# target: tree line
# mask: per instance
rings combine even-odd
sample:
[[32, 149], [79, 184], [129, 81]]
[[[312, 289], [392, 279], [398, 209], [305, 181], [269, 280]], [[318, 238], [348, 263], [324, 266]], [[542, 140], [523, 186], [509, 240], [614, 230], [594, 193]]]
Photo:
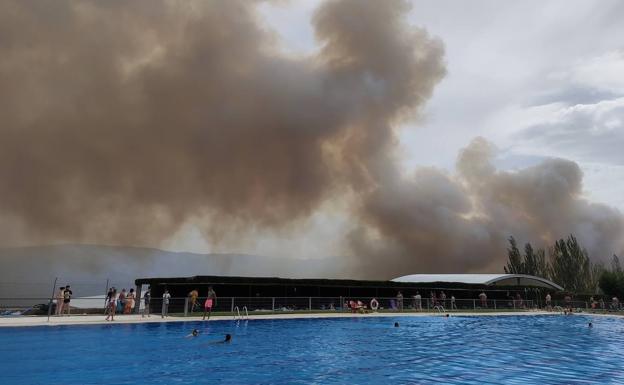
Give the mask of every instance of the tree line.
[[595, 294], [600, 291], [610, 296], [624, 297], [624, 272], [621, 267], [617, 255], [614, 255], [610, 268], [606, 268], [601, 262], [591, 262], [587, 250], [581, 246], [576, 237], [570, 235], [565, 239], [560, 239], [548, 248], [548, 257], [544, 248], [534, 249], [530, 243], [524, 244], [524, 253], [520, 252], [516, 241], [513, 236], [509, 238], [509, 247], [507, 248], [508, 260], [504, 270], [508, 274], [523, 274], [532, 275], [548, 279], [560, 285], [567, 291], [575, 293]]

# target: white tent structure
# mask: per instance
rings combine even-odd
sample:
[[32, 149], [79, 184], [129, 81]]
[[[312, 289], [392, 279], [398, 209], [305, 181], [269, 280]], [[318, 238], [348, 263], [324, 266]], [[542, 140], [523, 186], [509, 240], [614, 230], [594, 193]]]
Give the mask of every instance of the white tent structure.
[[511, 286], [534, 287], [545, 288], [553, 290], [564, 291], [562, 287], [551, 281], [540, 277], [528, 275], [516, 274], [412, 274], [392, 279], [392, 282], [411, 283], [454, 283], [493, 286]]

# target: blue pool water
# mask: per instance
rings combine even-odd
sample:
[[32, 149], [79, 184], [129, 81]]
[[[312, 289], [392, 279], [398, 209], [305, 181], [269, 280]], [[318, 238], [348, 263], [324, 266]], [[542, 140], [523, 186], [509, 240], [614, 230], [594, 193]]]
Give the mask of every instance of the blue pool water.
[[[624, 384], [624, 318], [576, 316], [460, 317], [421, 317], [273, 320], [194, 322], [158, 324], [0, 328], [0, 384], [338, 384]], [[183, 338], [195, 327], [203, 333], [195, 339]], [[216, 344], [227, 332], [233, 335], [231, 344]], [[395, 321], [401, 323], [399, 328], [392, 327]], [[590, 320], [595, 327], [587, 328]]]

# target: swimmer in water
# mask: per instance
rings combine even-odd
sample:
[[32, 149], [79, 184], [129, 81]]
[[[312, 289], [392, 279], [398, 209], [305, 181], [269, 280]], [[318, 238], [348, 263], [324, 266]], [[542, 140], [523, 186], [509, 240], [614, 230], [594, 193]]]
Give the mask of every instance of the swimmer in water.
[[394, 327], [399, 327], [399, 323], [397, 322], [395, 322], [394, 325]]
[[226, 334], [224, 340], [216, 341], [212, 341], [206, 344], [206, 345], [219, 344], [226, 343], [230, 343], [232, 339], [232, 338], [231, 334]]
[[445, 313], [445, 317], [447, 317], [447, 318], [451, 316], [447, 313], [446, 315]]
[[588, 326], [589, 328], [593, 328], [593, 326], [592, 322], [589, 322]]
[[192, 338], [197, 337], [200, 333], [197, 329], [193, 329], [193, 331], [189, 334], [184, 337], [186, 338]]

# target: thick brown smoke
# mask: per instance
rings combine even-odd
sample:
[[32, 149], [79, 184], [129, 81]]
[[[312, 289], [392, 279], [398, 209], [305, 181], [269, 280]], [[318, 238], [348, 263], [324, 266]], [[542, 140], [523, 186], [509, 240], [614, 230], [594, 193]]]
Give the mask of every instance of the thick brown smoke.
[[409, 178], [402, 177], [394, 159], [396, 140], [393, 128], [416, 115], [445, 73], [442, 42], [405, 23], [409, 3], [399, 0], [344, 0], [323, 2], [312, 21], [320, 48], [319, 53], [297, 59], [281, 53], [256, 13], [256, 2], [241, 0], [183, 1], [2, 1], [0, 5], [0, 246], [61, 242], [156, 246], [189, 221], [204, 222], [202, 229], [212, 240], [250, 228], [281, 229], [316, 212], [322, 203], [348, 196], [358, 226], [347, 241], [358, 260], [347, 274], [382, 278], [407, 272], [432, 271], [499, 270], [506, 239], [511, 233], [520, 239], [548, 241], [572, 232], [599, 254], [623, 250], [618, 239], [624, 227], [621, 214], [606, 207], [588, 203], [581, 198], [581, 174], [576, 164], [556, 159], [519, 172], [498, 172], [490, 165], [491, 147], [481, 139], [471, 144], [459, 157], [456, 176], [433, 169], [419, 169]]
[[318, 55], [301, 59], [286, 58], [271, 45], [272, 34], [263, 29], [255, 13], [255, 2], [231, 0], [159, 2], [151, 1], [98, 1], [5, 1], [0, 6], [0, 113], [2, 117], [0, 149], [0, 211], [14, 234], [19, 230], [31, 241], [107, 242], [120, 244], [153, 243], [173, 234], [189, 217], [212, 218], [204, 230], [214, 237], [237, 226], [279, 226], [309, 215], [331, 191], [355, 184], [370, 184], [367, 163], [389, 151], [393, 137], [390, 124], [414, 111], [425, 101], [444, 72], [441, 43], [406, 25], [402, 15], [409, 9], [405, 1], [331, 1], [322, 5], [313, 21], [322, 50]]
[[395, 276], [411, 271], [423, 272], [500, 271], [507, 257], [505, 251], [507, 239], [511, 234], [521, 241], [529, 241], [542, 248], [571, 233], [576, 235], [594, 258], [605, 261], [614, 253], [624, 251], [624, 216], [618, 211], [607, 206], [588, 202], [582, 196], [582, 173], [576, 163], [560, 159], [547, 160], [535, 166], [512, 172], [496, 170], [490, 161], [495, 152], [493, 146], [482, 138], [477, 138], [458, 156], [456, 176], [434, 168], [420, 168], [409, 178], [395, 180], [379, 186], [373, 193], [364, 196], [360, 214], [364, 224], [351, 234], [351, 242], [357, 255], [364, 256], [363, 275]]

